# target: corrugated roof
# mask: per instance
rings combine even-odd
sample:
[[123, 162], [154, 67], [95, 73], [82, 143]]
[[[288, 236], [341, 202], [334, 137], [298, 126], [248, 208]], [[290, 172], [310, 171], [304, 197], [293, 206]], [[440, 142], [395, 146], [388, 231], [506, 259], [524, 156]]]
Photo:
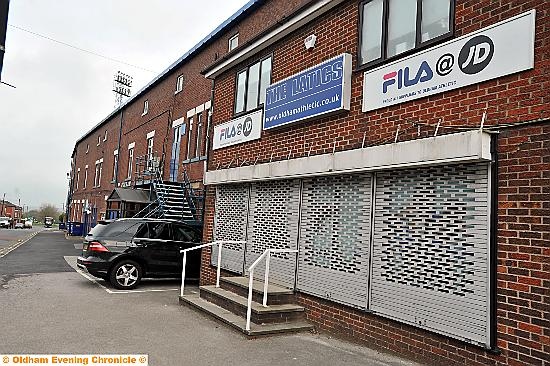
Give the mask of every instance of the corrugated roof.
[[223, 31], [239, 20], [250, 11], [260, 5], [266, 0], [250, 0], [236, 12], [222, 23], [213, 31], [204, 38], [177, 60], [136, 93], [128, 99], [118, 108], [113, 111], [109, 115], [76, 141], [73, 153], [76, 149], [76, 145], [95, 131], [121, 110], [131, 103], [145, 92], [163, 79], [175, 68], [179, 66], [197, 52], [221, 36]]
[[149, 203], [150, 201], [148, 196], [148, 192], [143, 190], [138, 189], [122, 188], [115, 188], [109, 196], [107, 200], [110, 201], [119, 201], [139, 203]]

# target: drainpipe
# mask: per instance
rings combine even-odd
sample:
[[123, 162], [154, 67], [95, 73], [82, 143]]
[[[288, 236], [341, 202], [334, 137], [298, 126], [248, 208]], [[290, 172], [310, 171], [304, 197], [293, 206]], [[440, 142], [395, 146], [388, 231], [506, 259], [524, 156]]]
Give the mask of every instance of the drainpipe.
[[115, 181], [114, 183], [115, 189], [118, 185], [118, 179], [119, 167], [121, 155], [121, 138], [122, 134], [123, 118], [123, 110], [121, 106], [120, 115], [119, 135], [118, 140], [118, 149], [117, 147], [118, 154], [117, 163], [115, 169]]
[[205, 212], [206, 200], [206, 187], [204, 183], [205, 181], [205, 176], [208, 170], [208, 165], [210, 158], [210, 132], [212, 123], [214, 108], [215, 83], [215, 79], [212, 79], [211, 94], [210, 103], [211, 101], [210, 109], [208, 115], [207, 122], [205, 148], [206, 158], [204, 162], [203, 175], [203, 180], [204, 192], [202, 212], [202, 222], [204, 223]]

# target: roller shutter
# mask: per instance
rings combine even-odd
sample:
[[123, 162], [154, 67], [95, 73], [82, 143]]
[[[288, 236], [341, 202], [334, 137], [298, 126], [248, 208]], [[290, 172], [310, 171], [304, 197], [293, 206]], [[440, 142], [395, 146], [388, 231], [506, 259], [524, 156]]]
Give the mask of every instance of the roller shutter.
[[489, 345], [489, 240], [488, 236], [489, 218], [489, 169], [486, 163], [423, 168], [377, 173], [374, 218], [372, 280], [370, 307], [373, 311], [410, 324], [467, 341], [484, 345]]
[[[251, 191], [248, 228], [248, 238], [246, 252], [246, 265], [247, 269], [266, 249], [274, 248], [297, 249], [297, 243], [300, 195], [300, 180], [279, 180], [277, 181], [269, 181], [252, 184]], [[282, 253], [272, 255], [270, 265], [270, 281], [294, 289], [297, 253]], [[255, 268], [255, 277], [263, 279], [265, 266], [264, 260]]]
[[371, 188], [371, 174], [358, 174], [356, 175], [344, 175], [306, 179], [303, 184], [302, 208], [297, 283], [297, 289], [303, 292], [364, 309], [367, 304], [368, 283]]
[[[214, 240], [222, 240], [245, 241], [246, 236], [249, 194], [249, 184], [234, 184], [232, 185], [221, 185], [216, 187], [215, 215], [214, 230]], [[243, 273], [243, 265], [245, 249], [245, 245], [233, 244], [224, 244], [222, 254], [221, 268], [241, 274]], [[215, 244], [212, 249], [212, 264], [217, 267], [218, 248]]]

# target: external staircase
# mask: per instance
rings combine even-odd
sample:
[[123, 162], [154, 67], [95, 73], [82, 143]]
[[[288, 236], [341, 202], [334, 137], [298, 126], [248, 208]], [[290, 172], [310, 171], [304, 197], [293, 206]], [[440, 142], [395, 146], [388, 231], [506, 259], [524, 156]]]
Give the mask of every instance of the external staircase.
[[195, 220], [194, 216], [186, 196], [184, 188], [180, 183], [174, 182], [159, 181], [155, 180], [153, 183], [154, 190], [159, 204], [162, 218], [180, 220]]
[[217, 319], [250, 337], [290, 332], [309, 331], [313, 329], [312, 325], [305, 320], [305, 308], [296, 304], [295, 295], [292, 290], [272, 284], [268, 285], [267, 307], [262, 306], [264, 292], [264, 282], [254, 280], [252, 290], [251, 323], [250, 329], [246, 330], [246, 318], [248, 301], [249, 281], [248, 277], [220, 277], [220, 288], [214, 285], [200, 286], [198, 293], [189, 291], [180, 296], [180, 304], [189, 306], [199, 310]]

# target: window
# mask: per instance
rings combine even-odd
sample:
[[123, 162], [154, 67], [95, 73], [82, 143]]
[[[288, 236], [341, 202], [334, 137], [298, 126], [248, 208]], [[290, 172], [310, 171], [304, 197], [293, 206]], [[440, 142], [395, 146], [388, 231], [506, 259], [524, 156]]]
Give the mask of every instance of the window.
[[131, 179], [132, 175], [133, 162], [134, 158], [134, 149], [133, 147], [128, 149], [128, 173], [127, 178], [130, 179]]
[[187, 149], [186, 160], [189, 160], [191, 151], [190, 150], [191, 143], [191, 139], [193, 127], [193, 117], [188, 118], [189, 130], [187, 138]]
[[107, 131], [107, 129], [104, 134], [103, 141], [106, 141], [107, 139], [107, 133], [108, 135]]
[[157, 223], [149, 223], [149, 239], [166, 240], [171, 240], [170, 228], [170, 224], [168, 223], [159, 222]]
[[85, 173], [84, 180], [83, 189], [86, 189], [87, 185], [88, 171], [88, 167], [85, 168]]
[[147, 153], [146, 157], [147, 161], [147, 167], [148, 169], [152, 168], [152, 163], [154, 158], [153, 147], [154, 141], [154, 137], [151, 137], [147, 139]]
[[237, 32], [237, 34], [233, 36], [229, 39], [228, 46], [228, 50], [231, 51], [236, 48], [238, 47], [239, 39], [239, 35]]
[[239, 113], [252, 110], [263, 104], [265, 100], [265, 93], [267, 88], [271, 82], [271, 74], [272, 62], [271, 57], [269, 57], [253, 64], [246, 69], [239, 72], [237, 75], [235, 103], [235, 113]]
[[75, 190], [78, 190], [79, 186], [80, 171], [80, 167], [77, 171], [76, 182], [76, 186]]
[[94, 187], [99, 187], [101, 183], [102, 167], [102, 161], [98, 162], [97, 162], [95, 166]]
[[360, 44], [359, 60], [362, 65], [375, 63], [398, 56], [403, 53], [451, 36], [452, 32], [452, 16], [454, 12], [454, 0], [368, 0], [361, 3], [360, 10], [361, 15]]
[[183, 89], [184, 77], [183, 75], [179, 75], [177, 79], [176, 85], [176, 89], [175, 93], [178, 93], [182, 91]]
[[143, 111], [142, 116], [147, 114], [148, 112], [149, 104], [148, 100], [145, 100], [144, 103], [144, 107]]
[[99, 146], [101, 142], [101, 135], [98, 135], [97, 144], [96, 146]]
[[117, 172], [118, 158], [118, 151], [115, 155], [114, 153], [113, 171], [112, 177], [112, 181], [115, 181], [116, 179]]
[[174, 239], [175, 241], [188, 242], [200, 242], [202, 238], [201, 238], [200, 234], [196, 232], [196, 231], [190, 228], [178, 225], [173, 224], [172, 227]]
[[196, 134], [195, 151], [195, 157], [199, 157], [201, 156], [202, 138], [202, 113], [198, 113], [197, 116], [197, 130]]
[[88, 154], [89, 150], [89, 144], [87, 144], [86, 147], [86, 152], [84, 153]]

